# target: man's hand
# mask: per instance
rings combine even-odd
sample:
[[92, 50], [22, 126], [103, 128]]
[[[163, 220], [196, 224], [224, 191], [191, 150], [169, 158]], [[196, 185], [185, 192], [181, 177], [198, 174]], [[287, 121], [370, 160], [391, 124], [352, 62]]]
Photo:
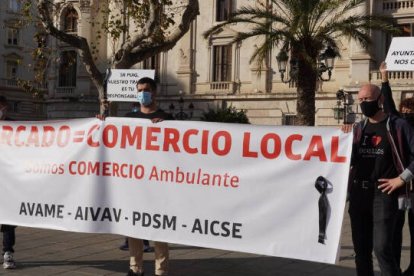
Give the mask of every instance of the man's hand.
[[163, 119], [161, 118], [153, 118], [152, 120], [151, 118], [152, 123], [158, 123], [163, 121]]
[[382, 82], [388, 82], [388, 76], [386, 63], [383, 61], [380, 65], [379, 70], [381, 74], [381, 78]]
[[389, 179], [381, 179], [377, 180], [381, 183], [378, 187], [383, 193], [387, 193], [390, 194], [397, 189], [403, 186], [406, 183], [399, 177], [395, 177], [397, 178]]
[[96, 118], [101, 120], [104, 121], [105, 121], [106, 117], [104, 114], [99, 114], [95, 115]]
[[345, 133], [348, 133], [352, 131], [353, 129], [353, 124], [345, 124], [341, 126], [341, 130]]

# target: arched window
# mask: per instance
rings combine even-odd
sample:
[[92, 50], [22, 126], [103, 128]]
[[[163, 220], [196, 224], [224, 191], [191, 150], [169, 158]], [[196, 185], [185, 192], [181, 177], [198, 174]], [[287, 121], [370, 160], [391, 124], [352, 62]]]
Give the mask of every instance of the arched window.
[[7, 43], [8, 45], [12, 45], [16, 46], [19, 45], [19, 33], [20, 33], [18, 28], [8, 27], [7, 28]]
[[78, 30], [78, 14], [74, 8], [68, 8], [64, 14], [63, 12], [63, 30], [66, 32], [72, 33], [76, 33]]

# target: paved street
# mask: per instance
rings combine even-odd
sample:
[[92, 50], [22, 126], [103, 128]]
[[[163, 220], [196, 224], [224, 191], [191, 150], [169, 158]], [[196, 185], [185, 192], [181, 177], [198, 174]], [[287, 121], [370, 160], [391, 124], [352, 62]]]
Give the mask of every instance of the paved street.
[[[85, 234], [20, 227], [17, 230], [17, 243], [15, 256], [18, 263], [18, 269], [6, 271], [0, 268], [0, 275], [86, 275], [126, 275], [128, 268], [128, 252], [119, 250], [119, 246], [123, 241], [122, 236], [102, 234]], [[337, 265], [330, 265], [280, 258], [255, 255], [235, 252], [178, 245], [171, 245], [171, 275], [182, 276], [217, 276], [250, 275], [254, 276], [281, 275], [286, 276], [309, 275], [338, 276], [355, 275], [352, 243], [348, 216], [346, 213], [344, 224], [340, 259]], [[153, 275], [154, 271], [153, 253], [145, 253], [145, 264], [146, 276]], [[402, 265], [404, 269], [408, 264], [409, 254], [407, 228], [405, 228], [405, 237], [402, 255]]]

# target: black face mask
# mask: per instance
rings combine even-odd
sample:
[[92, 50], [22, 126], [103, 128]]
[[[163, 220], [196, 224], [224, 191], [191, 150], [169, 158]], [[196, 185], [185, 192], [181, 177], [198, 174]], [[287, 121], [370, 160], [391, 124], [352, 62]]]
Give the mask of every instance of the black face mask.
[[405, 119], [410, 125], [414, 126], [414, 113], [401, 113], [401, 117]]
[[381, 95], [379, 95], [377, 99], [373, 101], [363, 101], [360, 105], [362, 113], [367, 117], [373, 117], [380, 109], [380, 107], [378, 105], [378, 101]]

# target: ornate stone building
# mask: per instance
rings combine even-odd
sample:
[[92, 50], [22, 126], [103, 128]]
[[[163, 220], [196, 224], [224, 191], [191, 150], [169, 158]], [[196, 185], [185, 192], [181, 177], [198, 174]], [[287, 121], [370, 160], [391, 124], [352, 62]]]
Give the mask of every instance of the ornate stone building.
[[[136, 68], [155, 69], [158, 83], [161, 107], [167, 111], [172, 103], [175, 107], [172, 113], [177, 113], [178, 101], [181, 95], [184, 100], [183, 108], [185, 112], [190, 112], [189, 105], [194, 104], [193, 119], [198, 119], [203, 112], [209, 108], [231, 106], [246, 110], [251, 123], [277, 125], [294, 124], [296, 100], [295, 88], [283, 82], [279, 73], [276, 60], [277, 49], [270, 53], [264, 67], [260, 69], [249, 61], [252, 51], [256, 46], [254, 40], [236, 44], [229, 44], [238, 29], [237, 25], [225, 28], [206, 39], [201, 34], [218, 22], [225, 20], [231, 11], [252, 2], [247, 0], [209, 0], [200, 2], [200, 14], [192, 25], [190, 30], [177, 44], [172, 50], [155, 56], [135, 66]], [[345, 92], [345, 108], [350, 119], [360, 116], [358, 107], [353, 100], [361, 84], [371, 82], [376, 84], [380, 83], [377, 71], [380, 61], [384, 60], [391, 38], [379, 32], [372, 34], [374, 42], [371, 48], [366, 51], [353, 41], [341, 41], [341, 59], [336, 59], [331, 81], [319, 82], [317, 96], [316, 125], [337, 125], [343, 122], [344, 101], [337, 100], [337, 91], [341, 89]], [[48, 76], [48, 92], [43, 101], [47, 118], [68, 118], [93, 116], [98, 110], [97, 93], [84, 68], [75, 49], [50, 37], [48, 42], [56, 51], [56, 62], [51, 64]], [[98, 64], [103, 73], [112, 54], [113, 41], [105, 34], [99, 33], [98, 26], [90, 24], [90, 19], [103, 16], [94, 12], [101, 1], [93, 0], [55, 0], [60, 9], [55, 18], [62, 30], [76, 33], [87, 38], [98, 50]], [[365, 14], [382, 14], [392, 17], [397, 25], [410, 37], [413, 33], [414, 11], [414, 1], [378, 0], [368, 0], [355, 11]], [[390, 76], [396, 102], [414, 94], [413, 72], [392, 72]], [[0, 66], [2, 83], [11, 76], [6, 61], [15, 54], [19, 54], [15, 47], [6, 45], [7, 40], [0, 45], [3, 62]], [[0, 19], [5, 24], [8, 14], [6, 4], [1, 0]], [[127, 103], [118, 105], [118, 115], [126, 112], [130, 107]]]
[[[31, 52], [36, 46], [37, 42], [34, 38], [35, 26], [31, 25], [27, 26], [21, 15], [21, 5], [19, 0], [4, 0], [0, 2], [0, 22], [1, 26], [0, 33], [0, 95], [6, 96], [10, 104], [9, 112], [11, 117], [20, 120], [38, 120], [46, 118], [46, 110], [43, 100], [34, 98], [28, 93], [23, 90], [19, 84], [19, 80], [33, 78], [33, 67], [34, 65]], [[46, 93], [47, 93], [46, 87], [35, 87]]]

